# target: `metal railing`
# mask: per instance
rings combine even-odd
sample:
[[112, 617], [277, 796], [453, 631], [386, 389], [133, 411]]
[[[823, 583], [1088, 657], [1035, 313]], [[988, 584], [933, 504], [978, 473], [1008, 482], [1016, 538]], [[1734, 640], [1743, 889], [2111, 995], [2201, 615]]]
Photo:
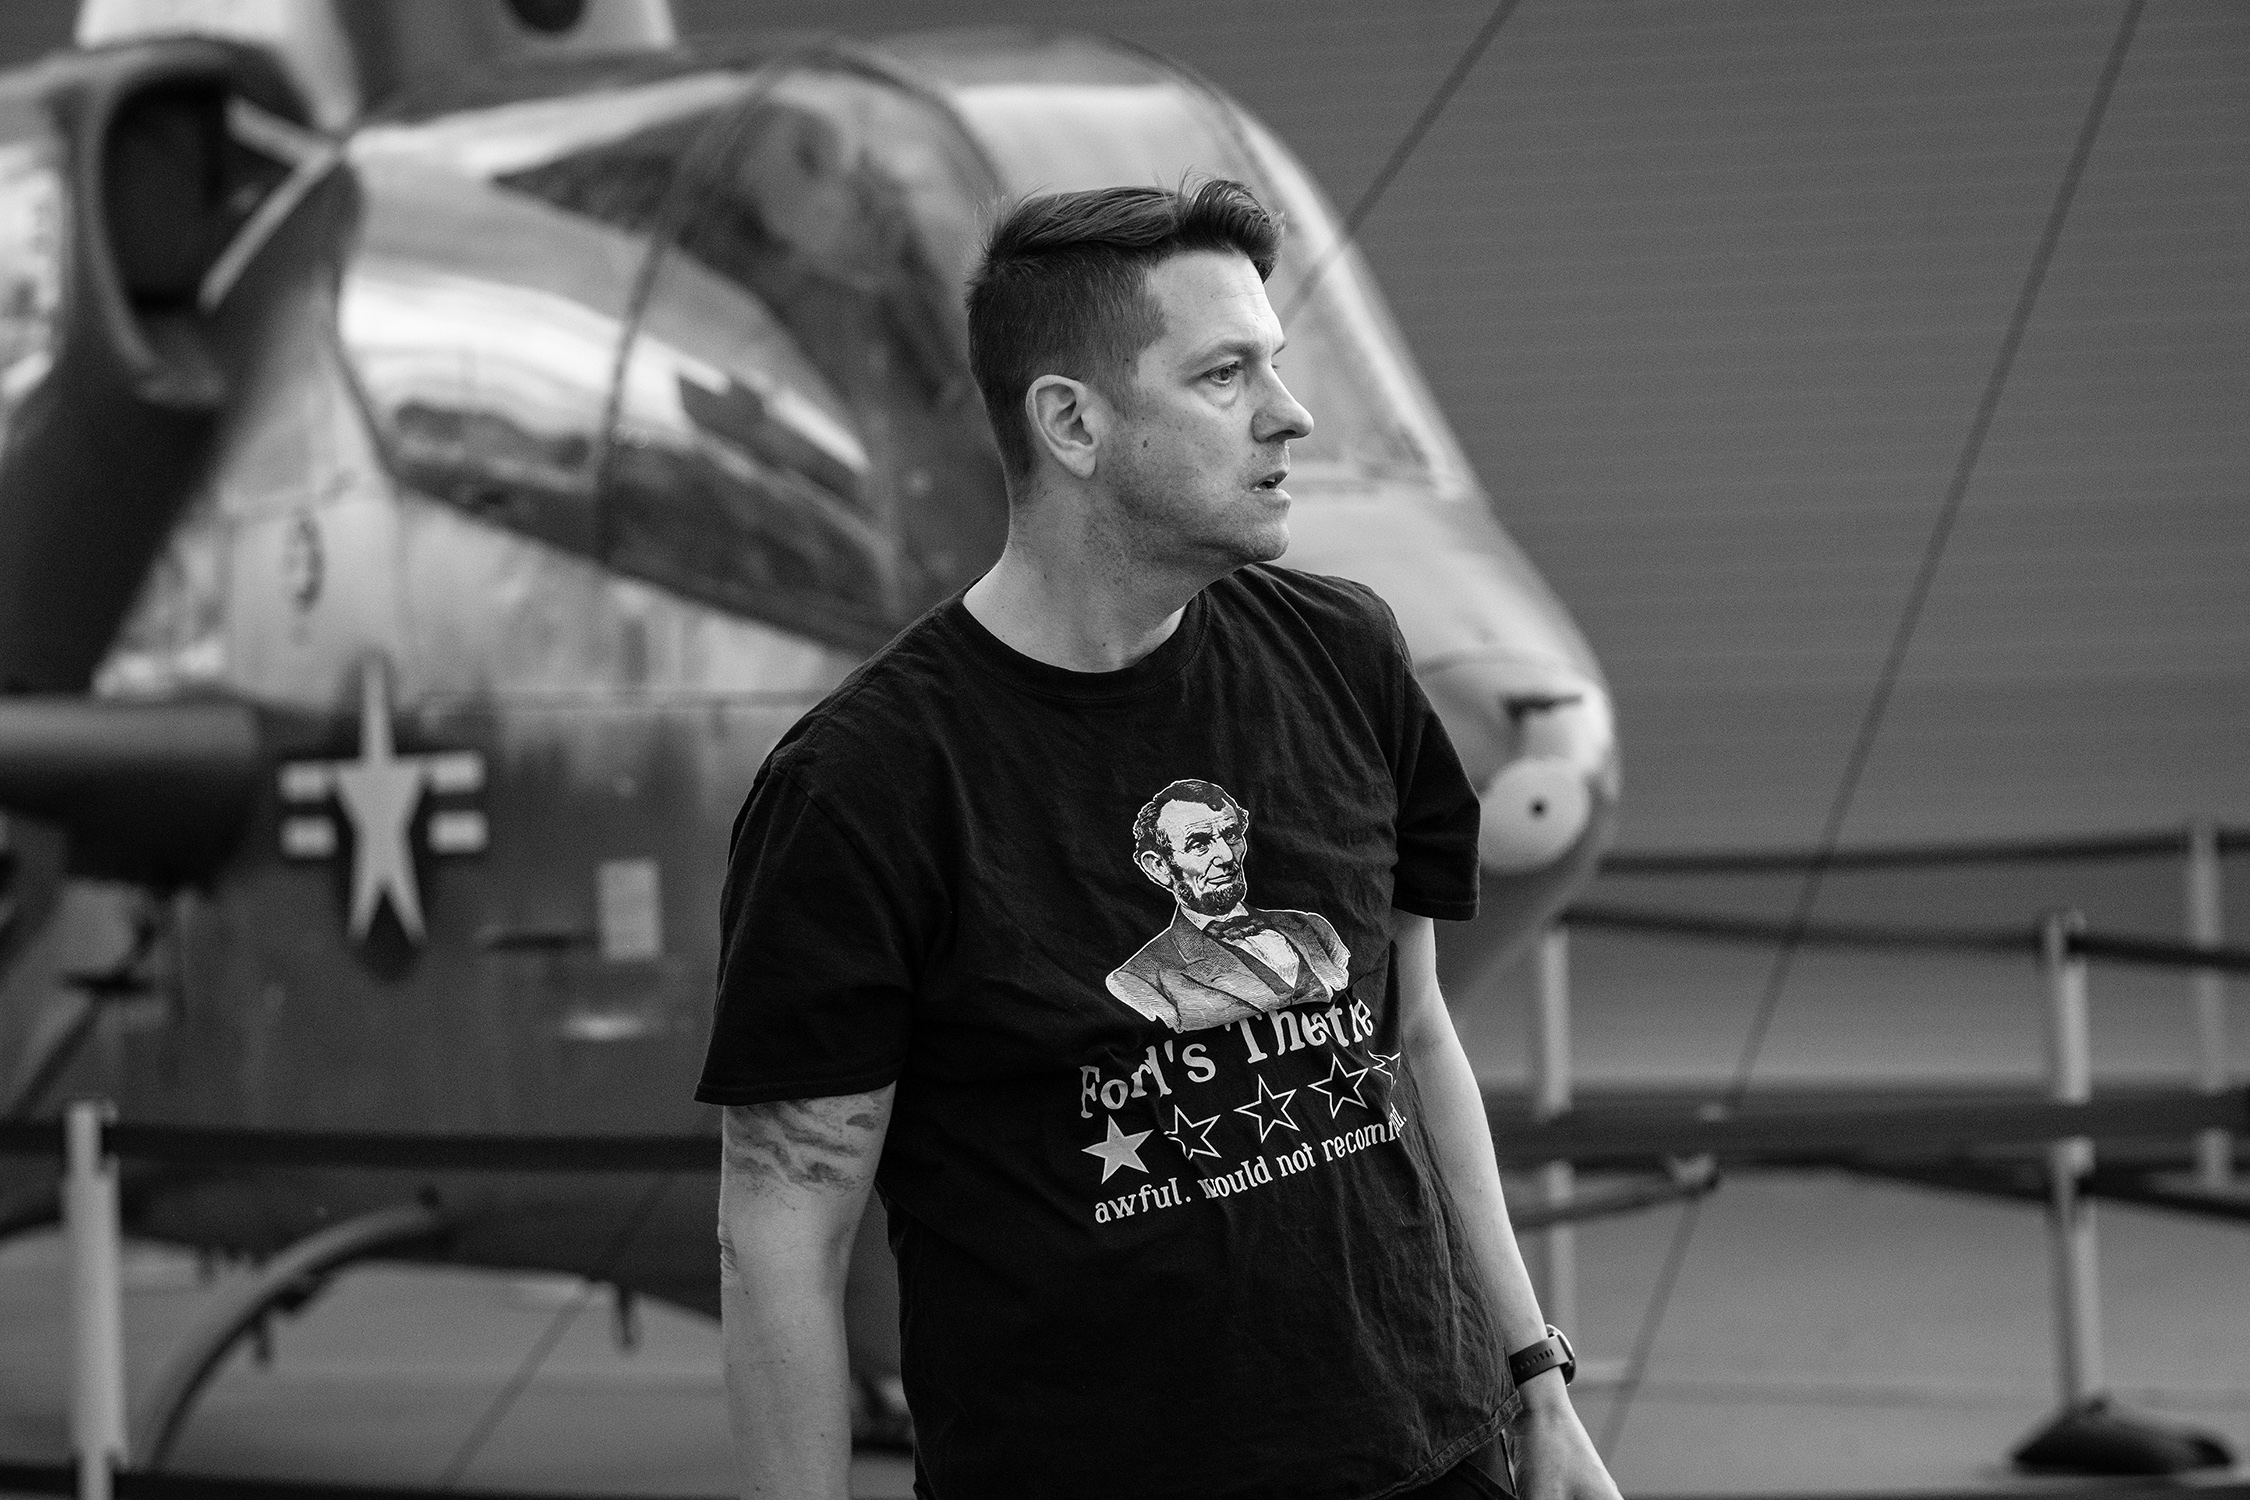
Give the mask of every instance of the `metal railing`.
[[[1731, 851], [1611, 855], [1602, 870], [1612, 876], [1748, 875], [1802, 871], [1885, 870], [2182, 856], [2187, 930], [2181, 940], [2091, 931], [2077, 911], [2050, 911], [2036, 923], [2002, 930], [1858, 923], [1796, 923], [1725, 914], [1586, 903], [1570, 908], [1539, 943], [1530, 1032], [1532, 1114], [1535, 1121], [1556, 1121], [1572, 1103], [1567, 929], [1582, 927], [1698, 941], [2024, 955], [2037, 958], [2044, 986], [2047, 1095], [2055, 1132], [2045, 1147], [2046, 1207], [2056, 1339], [2057, 1385], [2067, 1411], [2103, 1389], [2096, 1225], [2087, 1189], [2095, 1174], [2094, 1136], [2115, 1123], [2145, 1129], [2168, 1110], [2191, 1139], [2198, 1188], [2217, 1195], [2233, 1188], [2234, 1129], [2242, 1126], [2250, 1093], [2235, 1099], [2227, 1049], [2226, 976], [2250, 972], [2250, 949], [2223, 942], [2221, 858], [2250, 848], [2250, 830], [2201, 822], [2176, 830], [2081, 838], [1903, 846], [1817, 853]], [[2096, 961], [2189, 973], [2197, 1036], [2193, 1095], [2153, 1105], [2129, 1100], [2108, 1108], [2093, 1102], [2088, 967]], [[1762, 1141], [1755, 1116], [1723, 1115], [1681, 1127], [1679, 1149], [1819, 1158], [1822, 1146], [1794, 1119], [1791, 1139]], [[1542, 1300], [1566, 1323], [1578, 1296], [1570, 1227], [1541, 1230]], [[1996, 1103], [1928, 1112], [1931, 1127], [1966, 1139], [2003, 1125], [2019, 1139], [2040, 1106]], [[1602, 1121], [1554, 1130], [1556, 1158], [1540, 1168], [1541, 1197], [1551, 1204], [1571, 1194], [1570, 1161], [1598, 1157]], [[1865, 1127], [1841, 1112], [1833, 1119], [1833, 1142], [1864, 1138]]]

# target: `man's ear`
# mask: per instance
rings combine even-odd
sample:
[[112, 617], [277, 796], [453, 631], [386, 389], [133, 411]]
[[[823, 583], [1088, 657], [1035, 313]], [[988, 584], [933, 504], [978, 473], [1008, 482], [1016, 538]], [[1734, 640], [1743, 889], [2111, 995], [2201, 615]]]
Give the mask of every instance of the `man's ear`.
[[1034, 443], [1043, 448], [1061, 467], [1080, 480], [1091, 479], [1095, 471], [1100, 442], [1108, 424], [1108, 410], [1098, 394], [1087, 383], [1059, 375], [1044, 375], [1032, 381], [1024, 396], [1024, 412]]
[[1151, 881], [1168, 890], [1172, 887], [1167, 862], [1158, 852], [1144, 850], [1136, 856], [1136, 864]]

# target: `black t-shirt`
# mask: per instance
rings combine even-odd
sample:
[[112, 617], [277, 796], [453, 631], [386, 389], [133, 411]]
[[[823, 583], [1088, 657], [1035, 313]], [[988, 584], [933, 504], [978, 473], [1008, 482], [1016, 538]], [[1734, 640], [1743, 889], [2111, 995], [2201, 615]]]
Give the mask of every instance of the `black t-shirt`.
[[1270, 1497], [1364, 1500], [1431, 1477], [1488, 1439], [1513, 1405], [1498, 1337], [1422, 1124], [1401, 1052], [1388, 931], [1391, 909], [1458, 920], [1476, 909], [1477, 803], [1383, 603], [1356, 583], [1251, 566], [1198, 594], [1169, 640], [1125, 670], [1085, 675], [1033, 661], [999, 642], [955, 598], [870, 660], [776, 746], [737, 821], [725, 895], [717, 1020], [698, 1099], [740, 1104], [898, 1088], [878, 1177], [901, 1273], [903, 1370], [926, 1487], [941, 1500]]

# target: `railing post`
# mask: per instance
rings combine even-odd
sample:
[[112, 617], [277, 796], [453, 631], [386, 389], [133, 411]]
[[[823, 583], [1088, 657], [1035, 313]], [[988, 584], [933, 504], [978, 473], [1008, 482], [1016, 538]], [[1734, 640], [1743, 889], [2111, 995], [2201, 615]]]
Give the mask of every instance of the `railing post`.
[[[2190, 828], [2186, 874], [2187, 937], [2191, 942], [2214, 946], [2223, 942], [2223, 905], [2217, 828], [2208, 820], [2201, 820]], [[2196, 970], [2192, 980], [2198, 1037], [2198, 1086], [2206, 1093], [2221, 1093], [2228, 1087], [2229, 1061], [2227, 1048], [2226, 979], [2219, 969]], [[2198, 1180], [2207, 1189], [2224, 1189], [2231, 1182], [2233, 1142], [2227, 1130], [2216, 1127], [2200, 1133], [2194, 1145]]]
[[111, 1500], [113, 1469], [124, 1462], [127, 1442], [123, 1363], [118, 1182], [116, 1160], [103, 1152], [102, 1131], [115, 1112], [107, 1101], [80, 1100], [69, 1105], [66, 1115], [66, 1164], [63, 1207], [70, 1255], [74, 1376], [71, 1425], [80, 1500]]
[[[2093, 1205], [2081, 1189], [2094, 1164], [2092, 1139], [2078, 1137], [2051, 1142], [2047, 1151], [2052, 1279], [2058, 1346], [2058, 1382], [2065, 1410], [2076, 1407], [2104, 1388], [2101, 1354], [2098, 1273]], [[2075, 911], [2048, 912], [2042, 922], [2042, 962], [2047, 991], [2047, 1050], [2051, 1099], [2065, 1103], [2085, 1103], [2092, 1096], [2086, 961], [2071, 950], [2071, 936], [2084, 928], [2083, 917]]]
[[[1531, 1058], [1533, 1077], [1532, 1114], [1537, 1121], [1551, 1120], [1570, 1109], [1572, 1104], [1568, 930], [1558, 923], [1541, 934], [1537, 951], [1537, 991], [1532, 1012]], [[1540, 1230], [1542, 1271], [1541, 1302], [1546, 1318], [1567, 1331], [1577, 1327], [1577, 1287], [1574, 1226], [1564, 1221]], [[1552, 1161], [1540, 1168], [1541, 1193], [1549, 1204], [1566, 1203], [1574, 1192], [1574, 1170], [1569, 1161]]]

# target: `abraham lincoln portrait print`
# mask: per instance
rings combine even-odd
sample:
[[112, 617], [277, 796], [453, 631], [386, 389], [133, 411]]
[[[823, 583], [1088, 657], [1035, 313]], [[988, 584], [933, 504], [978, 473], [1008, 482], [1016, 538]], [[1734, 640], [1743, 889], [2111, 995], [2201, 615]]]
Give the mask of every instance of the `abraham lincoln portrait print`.
[[1249, 907], [1246, 871], [1249, 813], [1215, 782], [1185, 778], [1164, 787], [1141, 808], [1133, 824], [1134, 861], [1145, 876], [1174, 895], [1176, 907], [1172, 922], [1106, 977], [1108, 992], [1142, 1015], [1183, 1033], [1220, 1026], [1296, 1004], [1329, 1002], [1346, 988], [1349, 953], [1330, 923], [1317, 913]]

